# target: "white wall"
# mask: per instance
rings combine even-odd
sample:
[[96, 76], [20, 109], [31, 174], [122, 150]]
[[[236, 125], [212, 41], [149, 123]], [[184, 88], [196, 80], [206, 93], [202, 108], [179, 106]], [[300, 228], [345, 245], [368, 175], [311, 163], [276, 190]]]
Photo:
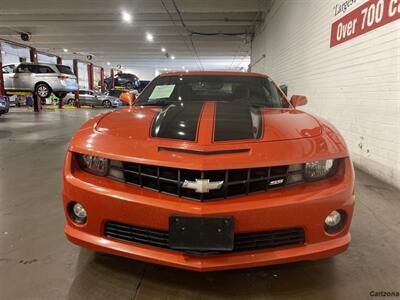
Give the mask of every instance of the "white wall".
[[22, 48], [9, 44], [5, 42], [1, 42], [0, 45], [0, 49], [2, 57], [2, 63], [3, 65], [8, 64], [18, 64], [20, 63], [20, 59], [23, 58], [28, 62], [30, 62], [30, 52], [29, 48]]
[[41, 53], [38, 53], [37, 56], [38, 62], [41, 63], [47, 63], [56, 64], [57, 62], [57, 57], [53, 56], [49, 56]]
[[[253, 67], [251, 71], [267, 73], [279, 84], [287, 84], [289, 88], [289, 95], [299, 94], [308, 96], [309, 104], [303, 110], [322, 116], [332, 122], [341, 132], [346, 140], [354, 162], [359, 167], [391, 184], [400, 187], [400, 19], [335, 47], [330, 49], [330, 36], [331, 24], [343, 15], [334, 16], [334, 6], [345, 1], [325, 0], [317, 0], [285, 1], [276, 1], [264, 24], [256, 36], [252, 46], [252, 63], [256, 62], [265, 53], [266, 57]], [[359, 0], [349, 11], [366, 1]]]

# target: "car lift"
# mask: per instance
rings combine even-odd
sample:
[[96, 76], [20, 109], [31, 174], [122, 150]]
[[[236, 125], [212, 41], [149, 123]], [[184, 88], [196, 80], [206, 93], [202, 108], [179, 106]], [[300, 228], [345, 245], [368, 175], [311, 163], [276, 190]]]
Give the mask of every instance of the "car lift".
[[[79, 63], [82, 63], [87, 65], [88, 78], [88, 88], [89, 90], [93, 90], [95, 84], [94, 81], [94, 67], [96, 67], [96, 66], [89, 62], [80, 60], [78, 59], [74, 59], [73, 62], [73, 71], [77, 79], [78, 86], [78, 90], [75, 93], [75, 106], [79, 108], [80, 107], [79, 94]], [[101, 90], [104, 91], [104, 69], [103, 67], [98, 67], [99, 68], [100, 68], [100, 72]]]
[[[89, 89], [93, 89], [94, 85], [94, 78], [93, 74], [94, 66], [93, 64], [85, 61], [81, 61], [78, 59], [73, 59], [73, 71], [77, 79], [78, 89], [75, 93], [75, 103], [76, 107], [80, 107], [79, 98], [79, 81], [78, 62], [81, 62], [87, 64], [88, 69]], [[48, 56], [52, 57], [56, 57], [56, 64], [62, 64], [62, 57], [40, 51], [33, 47], [15, 42], [6, 40], [0, 38], [0, 42], [4, 42], [10, 44], [23, 48], [28, 48], [30, 53], [30, 61], [33, 63], [38, 63], [38, 53]], [[2, 54], [0, 51], [0, 95], [6, 96], [4, 85], [4, 81], [2, 69]], [[45, 99], [43, 99], [37, 95], [33, 94], [33, 106], [35, 112], [40, 112], [42, 108], [41, 102]], [[104, 68], [99, 66], [100, 70], [100, 75], [101, 89], [104, 93], [105, 88], [104, 85]], [[59, 99], [58, 107], [61, 109], [64, 105], [64, 99]], [[114, 81], [112, 78], [112, 82]]]

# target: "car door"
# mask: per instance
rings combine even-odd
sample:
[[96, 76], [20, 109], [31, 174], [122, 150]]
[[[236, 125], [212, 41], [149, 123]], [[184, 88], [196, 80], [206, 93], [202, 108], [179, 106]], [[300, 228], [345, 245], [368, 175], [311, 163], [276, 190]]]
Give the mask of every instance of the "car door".
[[79, 92], [79, 97], [80, 105], [89, 105], [88, 100], [86, 96], [87, 96], [87, 91], [81, 90]]
[[87, 95], [86, 95], [91, 106], [95, 106], [98, 105], [97, 98], [93, 92], [92, 91], [88, 91]]
[[7, 65], [2, 68], [3, 75], [4, 85], [5, 90], [12, 90], [14, 87], [14, 81], [15, 69], [15, 65]]
[[94, 96], [93, 92], [89, 91], [87, 91], [85, 96], [86, 98], [86, 102], [91, 106], [95, 106], [96, 104], [96, 100]]
[[34, 87], [33, 88], [32, 84], [36, 70], [36, 66], [31, 64], [20, 64], [17, 68], [15, 73], [13, 77], [13, 82], [14, 88], [12, 89], [19, 91], [33, 91]]

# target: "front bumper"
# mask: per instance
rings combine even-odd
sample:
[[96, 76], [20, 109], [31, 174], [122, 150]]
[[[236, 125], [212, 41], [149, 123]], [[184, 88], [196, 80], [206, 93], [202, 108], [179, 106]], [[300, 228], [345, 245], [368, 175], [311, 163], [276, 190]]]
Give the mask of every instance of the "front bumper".
[[[81, 246], [96, 250], [143, 261], [198, 271], [209, 271], [226, 269], [243, 268], [308, 260], [315, 260], [335, 255], [346, 250], [350, 242], [349, 228], [354, 206], [354, 174], [350, 159], [345, 159], [345, 171], [343, 176], [331, 178], [323, 181], [295, 186], [276, 191], [218, 201], [202, 203], [166, 195], [122, 183], [106, 178], [97, 177], [86, 173], [74, 167], [73, 155], [69, 152], [66, 157], [64, 172], [63, 199], [67, 220], [65, 232], [69, 240]], [[252, 251], [221, 254], [206, 256], [196, 256], [181, 252], [112, 239], [105, 236], [104, 225], [106, 221], [113, 221], [161, 230], [168, 230], [169, 215], [214, 216], [233, 216], [235, 220], [235, 233], [242, 233], [300, 227], [305, 229], [305, 245], [291, 246]], [[339, 233], [333, 235], [325, 233], [323, 224], [326, 216], [334, 209], [342, 209], [348, 214], [347, 223]], [[68, 217], [67, 206], [72, 201], [77, 201], [85, 207], [88, 213], [87, 223], [83, 225], [76, 224]]]

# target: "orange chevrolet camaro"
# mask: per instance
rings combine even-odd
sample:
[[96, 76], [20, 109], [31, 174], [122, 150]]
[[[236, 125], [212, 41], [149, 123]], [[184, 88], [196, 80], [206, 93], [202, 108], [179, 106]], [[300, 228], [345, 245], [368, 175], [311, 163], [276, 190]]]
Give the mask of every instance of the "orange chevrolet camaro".
[[65, 234], [71, 242], [95, 250], [139, 260], [197, 271], [206, 271], [252, 267], [307, 260], [315, 260], [336, 255], [346, 250], [351, 240], [349, 231], [354, 205], [354, 171], [345, 142], [336, 129], [327, 121], [297, 109], [308, 101], [302, 96], [294, 96], [289, 100], [268, 76], [254, 73], [232, 72], [190, 72], [186, 73], [166, 73], [153, 80], [131, 106], [97, 116], [83, 125], [72, 139], [65, 159], [63, 175], [63, 201], [66, 217]]

